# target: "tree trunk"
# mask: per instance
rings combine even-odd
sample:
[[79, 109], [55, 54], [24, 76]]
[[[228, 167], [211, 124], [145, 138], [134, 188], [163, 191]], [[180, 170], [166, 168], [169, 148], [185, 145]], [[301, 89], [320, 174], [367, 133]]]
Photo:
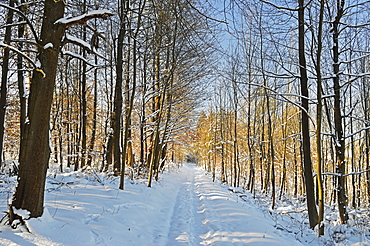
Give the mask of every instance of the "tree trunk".
[[[10, 48], [5, 48], [2, 61], [1, 87], [0, 94], [0, 168], [3, 163], [4, 159], [3, 160], [4, 152], [3, 154], [5, 127], [6, 104], [7, 91], [8, 83], [7, 85], [8, 79]], [[11, 38], [11, 28], [10, 24], [12, 24], [13, 20], [13, 10], [9, 9], [8, 11], [6, 23], [8, 25], [5, 30], [5, 34], [4, 43], [6, 44], [10, 44]], [[10, 0], [9, 5], [11, 6], [9, 7], [14, 7], [15, 1], [16, 0]]]
[[344, 12], [344, 1], [337, 0], [337, 14], [333, 23], [332, 36], [333, 34], [333, 69], [334, 77], [333, 75], [334, 97], [334, 115], [335, 137], [335, 149], [337, 158], [336, 173], [338, 174], [337, 179], [337, 192], [338, 206], [340, 221], [342, 224], [346, 223], [348, 219], [348, 215], [346, 209], [347, 204], [347, 200], [345, 188], [345, 177], [343, 176], [345, 172], [345, 142], [343, 130], [342, 123], [343, 118], [341, 112], [341, 90], [339, 74], [340, 73], [339, 54], [339, 27], [341, 18]]
[[139, 162], [141, 167], [146, 167], [146, 165], [144, 165], [146, 162], [145, 158], [146, 154], [145, 149], [147, 140], [146, 139], [146, 135], [147, 135], [144, 128], [146, 123], [146, 112], [145, 114], [146, 107], [146, 103], [147, 83], [147, 77], [146, 73], [147, 67], [146, 55], [144, 55], [143, 68], [143, 76], [142, 95], [141, 105], [140, 126], [140, 155]]
[[[23, 66], [23, 59], [22, 55], [18, 54], [17, 59], [17, 66], [18, 72], [17, 70], [18, 85], [20, 104], [20, 139], [24, 135], [24, 131], [26, 119], [27, 109], [27, 98], [25, 94], [24, 75], [23, 70], [22, 72]], [[18, 28], [18, 38], [20, 39], [24, 38], [25, 30], [25, 29], [24, 25], [20, 25]], [[25, 7], [24, 5], [23, 5], [19, 7], [21, 11], [23, 11]], [[22, 50], [24, 44], [20, 43], [20, 48], [18, 49]], [[19, 17], [18, 21], [20, 22], [23, 21], [23, 17]], [[22, 0], [21, 3], [25, 2]]]
[[[366, 127], [365, 134], [365, 148], [364, 153], [365, 157], [365, 162], [364, 164], [366, 172], [366, 188], [367, 202], [369, 206], [370, 204], [370, 132], [369, 128], [370, 126], [369, 122], [370, 118], [369, 113], [369, 101], [368, 97], [369, 93], [369, 87], [367, 83], [369, 81], [365, 78], [362, 78], [362, 97], [364, 114], [365, 124], [365, 129]], [[366, 64], [365, 61], [362, 67], [362, 72], [366, 72]]]
[[317, 123], [316, 130], [316, 140], [317, 162], [316, 166], [317, 174], [317, 192], [319, 209], [318, 218], [318, 222], [319, 228], [318, 230], [319, 236], [324, 235], [324, 224], [322, 223], [324, 218], [324, 188], [322, 180], [322, 141], [321, 137], [322, 117], [322, 84], [321, 67], [322, 45], [322, 34], [323, 24], [324, 6], [325, 2], [324, 0], [320, 0], [320, 8], [318, 28], [318, 38], [317, 36], [318, 44], [316, 58], [316, 64], [315, 68], [317, 76], [317, 106], [316, 125]]
[[302, 110], [301, 114], [302, 120], [302, 136], [303, 158], [304, 175], [305, 181], [307, 201], [307, 205], [309, 218], [310, 228], [314, 228], [317, 224], [318, 215], [316, 207], [314, 189], [314, 185], [312, 173], [311, 153], [310, 144], [309, 120], [308, 113], [309, 109], [308, 96], [308, 81], [306, 65], [305, 50], [305, 31], [304, 24], [305, 26], [304, 13], [305, 9], [304, 4], [304, 0], [298, 0], [299, 7], [298, 14], [298, 20], [299, 28], [298, 26], [299, 35], [298, 40], [299, 44], [299, 60], [300, 70], [301, 92], [301, 96]]
[[233, 147], [234, 147], [233, 151], [234, 155], [234, 187], [239, 187], [240, 167], [239, 155], [238, 136], [238, 131], [237, 127], [238, 119], [238, 103], [239, 103], [238, 99], [238, 95], [236, 79], [233, 79], [233, 91], [234, 111], [234, 120], [233, 124], [234, 136], [233, 143], [234, 143]]
[[[252, 79], [251, 75], [252, 71], [250, 67], [252, 62], [248, 62], [248, 78], [250, 83], [248, 85], [248, 101], [247, 122], [247, 144], [248, 148], [249, 166], [249, 176], [248, 181], [247, 188], [250, 192], [254, 193], [255, 175], [255, 165], [253, 159], [254, 142], [252, 138], [251, 127], [251, 120], [252, 116], [251, 107], [252, 102], [250, 101], [252, 100], [251, 93], [251, 85]], [[255, 123], [257, 121], [254, 121], [254, 125]]]
[[[25, 133], [21, 141], [20, 162], [18, 181], [18, 185], [14, 195], [12, 205], [16, 208], [30, 211], [30, 217], [37, 217], [41, 216], [43, 212], [44, 190], [46, 175], [50, 153], [49, 138], [50, 118], [50, 114], [56, 75], [56, 72], [62, 37], [65, 31], [65, 26], [60, 24], [55, 24], [56, 20], [63, 18], [65, 5], [63, 1], [45, 0], [44, 13], [40, 40], [43, 40], [38, 50], [38, 59], [41, 65], [40, 68], [34, 69], [30, 87], [30, 92], [28, 114], [28, 121], [25, 128]], [[44, 49], [43, 46], [49, 43], [53, 44], [53, 48]]]
[[125, 25], [124, 21], [123, 10], [125, 7], [125, 1], [121, 0], [119, 5], [120, 11], [120, 18], [121, 20], [118, 38], [117, 49], [116, 79], [115, 91], [114, 102], [114, 115], [112, 121], [113, 134], [112, 138], [113, 144], [113, 153], [114, 161], [113, 168], [116, 176], [120, 174], [121, 168], [121, 154], [120, 137], [122, 121], [121, 119], [122, 111], [123, 98], [122, 94], [123, 72], [123, 43], [126, 30], [125, 29]]
[[[88, 154], [87, 165], [91, 167], [93, 156], [95, 157], [94, 151], [94, 147], [96, 138], [97, 118], [98, 97], [98, 82], [97, 84], [98, 78], [98, 68], [95, 68], [94, 73], [94, 90], [93, 109], [93, 121], [91, 137], [88, 149], [89, 153]], [[97, 56], [95, 56], [95, 64], [97, 64], [98, 60], [97, 61]]]
[[[87, 79], [86, 72], [87, 74], [87, 66], [86, 62], [81, 61], [82, 63], [82, 68], [81, 89], [80, 110], [80, 115], [81, 123], [80, 121], [81, 141], [81, 162], [80, 167], [82, 168], [86, 165], [87, 143], [87, 100], [86, 95], [87, 91], [86, 87]], [[83, 39], [86, 40], [86, 30], [84, 30]], [[86, 53], [84, 49], [82, 52], [82, 56], [85, 57]]]

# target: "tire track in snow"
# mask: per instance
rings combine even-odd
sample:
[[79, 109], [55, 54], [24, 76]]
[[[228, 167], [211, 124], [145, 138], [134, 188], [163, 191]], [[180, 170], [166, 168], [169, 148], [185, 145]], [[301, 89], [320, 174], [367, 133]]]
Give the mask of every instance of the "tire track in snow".
[[200, 206], [199, 199], [194, 191], [195, 181], [194, 169], [186, 166], [182, 168], [186, 172], [185, 177], [187, 177], [183, 182], [180, 187], [176, 200], [175, 207], [172, 214], [171, 223], [168, 235], [168, 239], [167, 246], [178, 245], [200, 245], [202, 240], [200, 237], [200, 233], [206, 233], [207, 229], [203, 222], [204, 217], [199, 211]]
[[180, 245], [262, 245], [301, 245], [300, 243], [285, 235], [279, 235], [280, 232], [274, 228], [272, 220], [268, 218], [259, 210], [255, 207], [244, 202], [240, 202], [228, 190], [216, 183], [213, 183], [204, 173], [202, 169], [190, 164], [186, 164], [181, 168], [182, 176], [179, 180], [179, 188], [170, 224], [167, 246]]

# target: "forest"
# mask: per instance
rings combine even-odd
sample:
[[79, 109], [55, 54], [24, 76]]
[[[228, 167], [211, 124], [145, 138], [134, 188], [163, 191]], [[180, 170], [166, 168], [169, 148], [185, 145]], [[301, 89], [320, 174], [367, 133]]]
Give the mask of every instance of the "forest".
[[[370, 2], [366, 0], [312, 0], [308, 1], [228, 0], [122, 0], [116, 1], [92, 0], [46, 0], [42, 1], [9, 0], [0, 2], [0, 59], [1, 65], [0, 120], [1, 187], [11, 177], [18, 177], [6, 215], [10, 224], [25, 219], [13, 210], [21, 209], [29, 211], [31, 219], [43, 215], [45, 185], [49, 170], [60, 173], [83, 171], [108, 174], [119, 178], [119, 190], [125, 190], [125, 180], [145, 179], [150, 188], [171, 163], [196, 163], [210, 173], [213, 180], [252, 193], [254, 198], [264, 196], [271, 210], [287, 201], [305, 202], [308, 226], [320, 236], [325, 234], [326, 227], [350, 224], [368, 228], [370, 193]], [[333, 210], [336, 215], [336, 220], [326, 219]]]

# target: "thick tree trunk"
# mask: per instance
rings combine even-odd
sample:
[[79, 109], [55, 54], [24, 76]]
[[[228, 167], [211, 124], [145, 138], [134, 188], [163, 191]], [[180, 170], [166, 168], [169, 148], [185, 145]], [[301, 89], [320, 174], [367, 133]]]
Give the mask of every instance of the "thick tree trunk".
[[[41, 65], [39, 69], [34, 69], [31, 81], [28, 114], [28, 121], [25, 127], [25, 133], [21, 141], [20, 162], [18, 181], [18, 185], [15, 192], [12, 204], [15, 208], [20, 209], [28, 210], [31, 217], [37, 217], [41, 216], [43, 212], [44, 190], [46, 175], [50, 153], [49, 139], [50, 117], [50, 113], [55, 82], [59, 51], [60, 51], [61, 39], [65, 31], [65, 25], [55, 24], [55, 21], [63, 17], [65, 5], [63, 1], [45, 0], [44, 13], [40, 40], [42, 40], [41, 46], [38, 51], [38, 59]], [[54, 47], [45, 49], [42, 47], [50, 43]]]

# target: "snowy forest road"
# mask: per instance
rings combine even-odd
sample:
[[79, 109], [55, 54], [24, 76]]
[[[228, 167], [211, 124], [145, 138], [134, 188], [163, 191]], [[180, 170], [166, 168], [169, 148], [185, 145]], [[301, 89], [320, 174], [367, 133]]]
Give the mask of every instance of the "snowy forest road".
[[300, 245], [299, 242], [284, 237], [284, 235], [280, 235], [277, 229], [273, 225], [273, 221], [254, 207], [239, 199], [235, 196], [232, 196], [228, 190], [224, 189], [218, 184], [211, 181], [209, 177], [205, 176], [203, 170], [191, 164], [185, 164], [181, 169], [178, 181], [179, 189], [169, 228], [168, 239], [167, 246], [178, 245]]
[[[285, 245], [302, 245], [294, 238], [295, 234], [281, 230], [280, 225], [272, 219], [268, 212], [264, 212], [255, 205], [252, 196], [245, 201], [218, 182], [213, 182], [203, 169], [193, 164], [184, 164], [179, 168], [171, 166], [152, 187], [146, 187], [146, 180], [126, 180], [125, 190], [117, 189], [119, 179], [102, 174], [78, 172], [59, 173], [54, 175], [49, 175], [45, 197], [45, 210], [42, 217], [30, 219], [26, 222], [30, 233], [20, 227], [14, 230], [7, 226], [0, 225], [0, 245], [47, 246], [163, 246], [189, 245], [193, 246], [202, 245], [224, 246], [233, 245]], [[2, 192], [0, 185], [0, 210], [5, 210], [8, 198], [7, 193]]]

